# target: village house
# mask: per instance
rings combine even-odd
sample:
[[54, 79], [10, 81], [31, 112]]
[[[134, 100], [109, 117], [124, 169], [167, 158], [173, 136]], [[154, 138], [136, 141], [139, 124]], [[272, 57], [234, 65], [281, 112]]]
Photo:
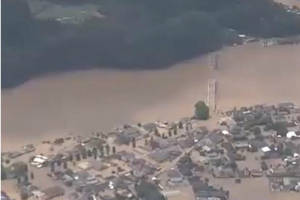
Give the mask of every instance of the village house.
[[168, 160], [170, 160], [169, 161], [174, 159], [180, 155], [181, 155], [182, 152], [178, 146], [170, 146], [169, 148], [163, 149], [158, 149], [150, 153], [148, 156], [153, 160], [160, 163], [165, 161]]
[[183, 175], [176, 169], [170, 169], [167, 173], [168, 179], [168, 183], [172, 185], [176, 184], [181, 183], [184, 179]]

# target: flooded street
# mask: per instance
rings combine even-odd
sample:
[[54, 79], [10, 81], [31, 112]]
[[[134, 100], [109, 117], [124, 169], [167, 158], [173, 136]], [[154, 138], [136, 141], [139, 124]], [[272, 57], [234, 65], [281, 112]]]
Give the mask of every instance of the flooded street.
[[140, 71], [94, 70], [59, 74], [32, 80], [16, 88], [2, 92], [2, 149], [7, 149], [40, 140], [47, 137], [51, 139], [55, 136], [68, 133], [81, 134], [88, 134], [94, 131], [108, 130], [112, 128], [126, 123], [151, 121], [156, 120], [176, 120], [193, 114], [193, 106], [195, 102], [201, 99], [205, 100], [207, 95], [207, 84], [209, 79], [215, 78], [218, 84], [217, 103], [217, 109], [224, 110], [237, 106], [261, 103], [274, 103], [282, 101], [292, 101], [300, 105], [300, 59], [299, 55], [300, 45], [263, 47], [257, 43], [236, 47], [227, 47], [219, 52], [219, 69], [215, 73], [209, 66], [209, 56], [198, 58], [181, 63], [164, 70]]

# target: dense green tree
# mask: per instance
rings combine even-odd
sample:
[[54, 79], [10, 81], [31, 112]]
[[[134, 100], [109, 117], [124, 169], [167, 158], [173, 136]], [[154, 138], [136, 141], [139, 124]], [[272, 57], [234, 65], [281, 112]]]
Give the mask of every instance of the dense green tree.
[[68, 164], [65, 160], [63, 163], [63, 168], [66, 169], [68, 168]]
[[113, 154], [117, 153], [116, 152], [116, 147], [114, 146], [113, 145], [112, 150]]
[[[94, 159], [96, 160], [98, 156], [98, 152], [96, 148], [93, 148], [92, 152], [93, 154]], [[99, 152], [101, 152], [101, 156], [104, 156], [104, 150], [105, 149], [101, 148], [102, 151]]]
[[176, 127], [174, 130], [174, 135], [176, 136], [178, 133], [178, 131]]
[[7, 177], [7, 168], [5, 168], [1, 163], [1, 180], [5, 180]]
[[62, 162], [62, 160], [61, 159], [57, 159], [56, 162], [55, 162], [58, 167], [60, 167]]
[[136, 146], [136, 139], [134, 138], [132, 138], [132, 147], [135, 148]]
[[272, 129], [276, 131], [277, 133], [277, 135], [279, 135], [283, 137], [285, 137], [288, 131], [287, 126], [287, 124], [283, 122], [275, 122], [277, 123], [272, 124]]
[[30, 172], [30, 177], [32, 181], [34, 178], [34, 173], [32, 172]]
[[69, 160], [72, 161], [74, 160], [72, 159], [74, 159], [72, 154], [70, 152], [69, 156]]
[[81, 156], [78, 152], [78, 154], [76, 154], [76, 161], [80, 161], [81, 160]]
[[84, 148], [83, 148], [81, 153], [82, 155], [82, 159], [87, 159], [87, 150]]
[[107, 144], [105, 148], [106, 148], [106, 151], [107, 155], [110, 155], [110, 150], [111, 148], [109, 144]]
[[172, 137], [172, 133], [170, 128], [168, 131], [169, 138], [170, 137]]
[[183, 123], [180, 121], [178, 125], [178, 128], [181, 129], [183, 128]]
[[90, 150], [87, 151], [87, 156], [90, 157], [92, 157], [92, 151]]
[[55, 171], [55, 162], [51, 161], [53, 162], [50, 162], [50, 169], [51, 173], [54, 173]]
[[145, 182], [147, 181], [142, 180], [140, 184], [136, 185], [136, 189], [138, 197], [141, 199], [148, 200], [165, 200], [165, 198], [160, 192], [156, 185], [155, 185], [151, 183]]
[[101, 145], [100, 150], [100, 156], [103, 157], [104, 157], [104, 147], [105, 146]]
[[209, 109], [207, 105], [202, 101], [198, 101], [195, 105], [195, 117], [200, 120], [207, 120], [209, 117]]

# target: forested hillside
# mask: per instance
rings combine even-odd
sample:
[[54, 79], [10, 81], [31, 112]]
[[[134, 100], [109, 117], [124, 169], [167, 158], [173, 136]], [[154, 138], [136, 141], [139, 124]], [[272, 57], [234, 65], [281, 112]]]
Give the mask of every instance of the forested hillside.
[[278, 37], [300, 34], [300, 19], [297, 15], [286, 12], [282, 5], [276, 4], [271, 0], [127, 0], [64, 0], [47, 0], [53, 3], [68, 5], [76, 5], [89, 2], [100, 6], [99, 12], [105, 17], [101, 18], [91, 18], [79, 24], [63, 24], [54, 20], [40, 20], [33, 17], [26, 1], [22, 0], [2, 0], [2, 87], [6, 88], [16, 86], [31, 78], [46, 73], [77, 69], [100, 68], [107, 67], [129, 69], [160, 68], [168, 66], [176, 62], [191, 58], [214, 50], [237, 41], [237, 34], [241, 33], [257, 37]]

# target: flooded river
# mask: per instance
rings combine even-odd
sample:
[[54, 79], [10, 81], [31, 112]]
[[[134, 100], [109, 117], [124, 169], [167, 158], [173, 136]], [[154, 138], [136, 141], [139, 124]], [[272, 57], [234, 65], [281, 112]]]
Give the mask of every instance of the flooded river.
[[218, 84], [217, 107], [222, 110], [238, 106], [261, 103], [270, 103], [282, 101], [293, 101], [300, 105], [300, 45], [263, 47], [257, 43], [242, 46], [225, 48], [218, 52], [219, 56], [219, 69], [214, 72], [210, 67], [209, 56], [202, 57], [183, 62], [164, 70], [144, 71], [90, 70], [58, 74], [32, 80], [14, 89], [2, 91], [2, 149], [7, 149], [36, 141], [46, 137], [51, 138], [55, 136], [67, 133], [82, 134], [88, 134], [94, 131], [108, 130], [125, 123], [142, 122], [156, 120], [176, 120], [186, 116], [191, 116], [193, 112], [193, 106], [196, 101], [201, 99], [206, 100], [208, 79], [215, 78]]
[[[292, 101], [300, 105], [300, 45], [263, 47], [257, 43], [242, 46], [225, 48], [219, 52], [219, 69], [215, 72], [209, 65], [212, 56], [201, 57], [181, 63], [164, 70], [144, 71], [91, 70], [66, 73], [44, 77], [30, 81], [14, 89], [2, 91], [2, 149], [6, 150], [29, 143], [33, 143], [46, 138], [52, 139], [56, 136], [68, 133], [81, 134], [88, 134], [94, 131], [108, 130], [125, 123], [133, 123], [157, 120], [176, 120], [193, 114], [193, 106], [195, 102], [201, 99], [205, 100], [207, 95], [207, 84], [209, 79], [217, 79], [217, 110], [224, 110], [237, 106], [261, 103], [276, 103], [282, 101]], [[268, 182], [264, 179], [253, 179], [238, 185], [231, 181], [222, 184], [222, 180], [218, 180], [220, 185], [226, 185], [225, 189], [230, 189], [232, 200], [294, 200], [299, 199], [299, 194], [275, 193], [270, 193], [268, 189]]]

